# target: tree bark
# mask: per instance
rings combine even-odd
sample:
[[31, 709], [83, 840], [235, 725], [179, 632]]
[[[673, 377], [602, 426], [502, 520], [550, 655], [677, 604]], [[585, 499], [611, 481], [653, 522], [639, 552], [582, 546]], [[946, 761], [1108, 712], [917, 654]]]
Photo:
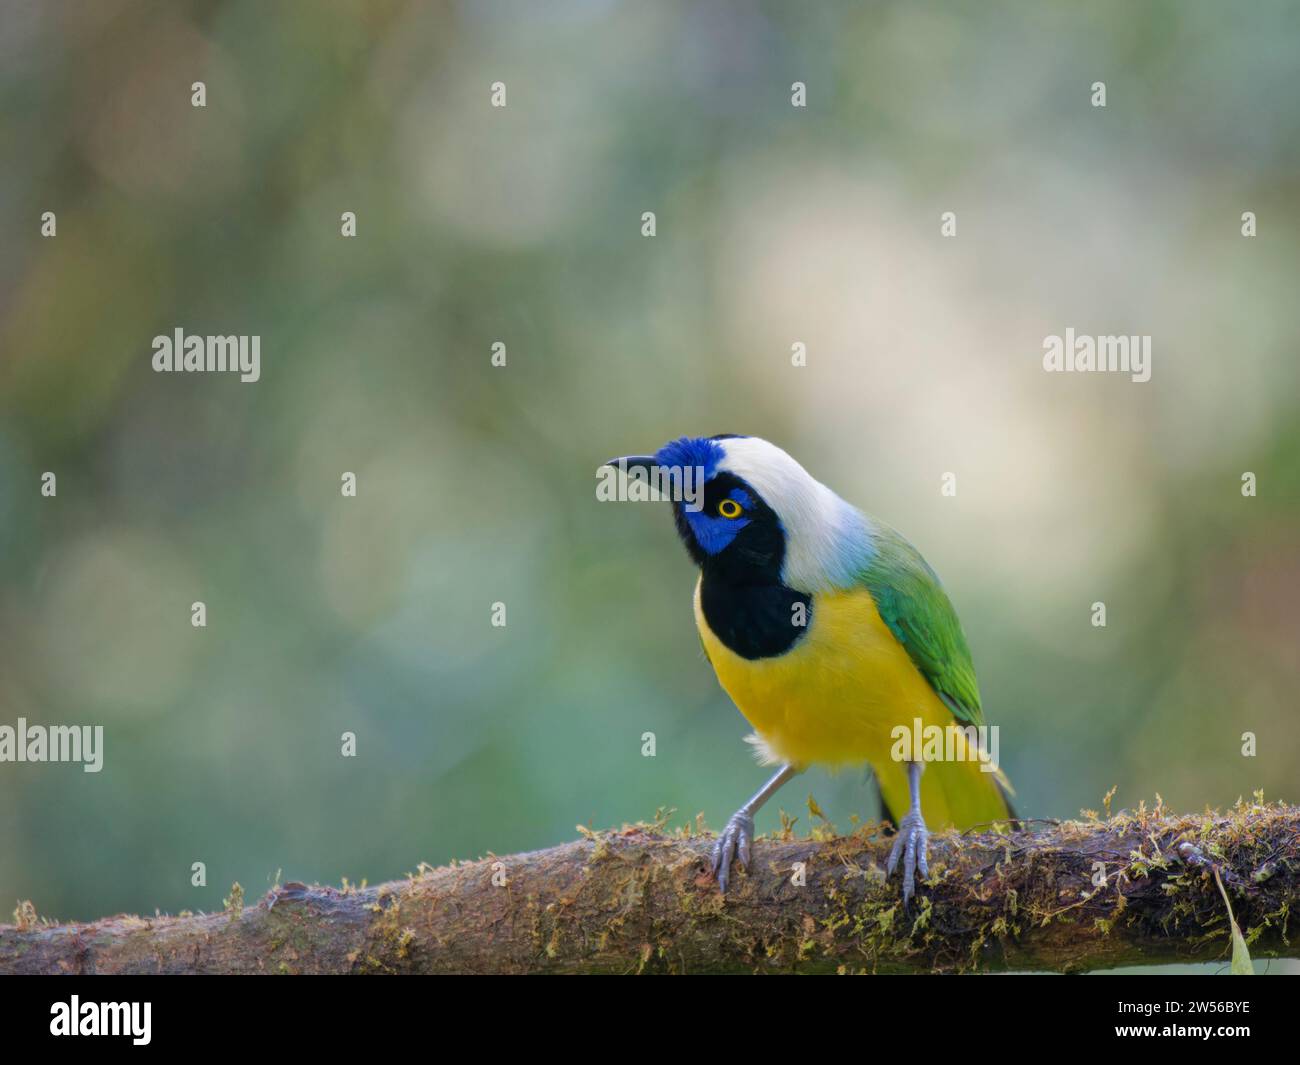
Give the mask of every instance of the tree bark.
[[546, 850], [451, 865], [398, 881], [361, 889], [284, 884], [250, 907], [235, 902], [223, 913], [170, 917], [117, 916], [83, 924], [49, 925], [20, 905], [16, 924], [0, 926], [0, 973], [491, 973], [1079, 971], [1128, 965], [1227, 960], [1231, 953], [1228, 912], [1213, 875], [1218, 871], [1253, 956], [1300, 957], [1300, 947], [1289, 939], [1288, 916], [1300, 893], [1300, 807], [1240, 804], [1226, 815], [1172, 816], [1161, 811], [1121, 814], [1109, 820], [1035, 824], [1013, 832], [934, 835], [930, 844], [930, 877], [905, 911], [896, 876], [885, 880], [882, 870], [890, 841], [871, 826], [845, 838], [805, 839], [788, 833], [754, 843], [752, 869], [722, 898], [707, 868], [712, 836], [671, 834], [647, 825], [596, 834]]

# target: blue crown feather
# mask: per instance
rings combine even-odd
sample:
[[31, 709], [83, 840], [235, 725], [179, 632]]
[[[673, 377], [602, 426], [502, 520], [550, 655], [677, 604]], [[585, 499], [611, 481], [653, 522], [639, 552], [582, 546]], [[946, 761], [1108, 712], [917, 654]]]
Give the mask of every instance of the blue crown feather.
[[691, 437], [682, 437], [663, 446], [655, 455], [656, 463], [661, 466], [677, 468], [698, 467], [703, 469], [706, 482], [715, 474], [719, 463], [724, 456], [724, 450], [717, 438]]

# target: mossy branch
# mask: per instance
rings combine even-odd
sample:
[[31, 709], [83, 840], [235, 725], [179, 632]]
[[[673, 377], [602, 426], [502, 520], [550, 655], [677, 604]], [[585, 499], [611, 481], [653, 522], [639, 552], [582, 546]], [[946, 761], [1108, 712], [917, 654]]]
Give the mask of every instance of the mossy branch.
[[1230, 920], [1214, 874], [1218, 871], [1254, 957], [1300, 955], [1289, 935], [1289, 914], [1300, 893], [1300, 808], [1255, 803], [1219, 815], [1171, 816], [1159, 809], [1111, 818], [1035, 825], [1032, 831], [937, 835], [931, 842], [931, 879], [906, 912], [896, 881], [881, 872], [889, 842], [869, 827], [846, 837], [800, 839], [789, 833], [755, 843], [753, 868], [724, 900], [706, 869], [711, 836], [642, 825], [601, 833], [543, 851], [455, 864], [375, 887], [341, 889], [286, 883], [254, 905], [231, 905], [225, 913], [172, 917], [113, 917], [84, 924], [46, 925], [20, 906], [14, 925], [0, 926], [0, 973], [318, 973], [747, 972], [1017, 970], [1079, 971], [1129, 965], [1230, 960]]

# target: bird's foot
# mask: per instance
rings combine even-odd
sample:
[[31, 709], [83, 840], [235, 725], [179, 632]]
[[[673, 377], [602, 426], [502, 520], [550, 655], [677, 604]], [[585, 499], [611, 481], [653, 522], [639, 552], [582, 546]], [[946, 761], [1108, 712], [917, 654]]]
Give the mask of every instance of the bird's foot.
[[905, 907], [914, 893], [917, 870], [923, 879], [929, 876], [928, 863], [928, 843], [929, 833], [919, 810], [912, 810], [902, 820], [887, 861], [887, 875], [892, 876], [898, 866], [901, 856], [903, 863], [903, 896]]
[[732, 816], [714, 846], [712, 857], [712, 868], [721, 892], [725, 894], [729, 883], [731, 864], [734, 858], [740, 866], [748, 870], [751, 857], [751, 847], [754, 830], [754, 817], [743, 808]]

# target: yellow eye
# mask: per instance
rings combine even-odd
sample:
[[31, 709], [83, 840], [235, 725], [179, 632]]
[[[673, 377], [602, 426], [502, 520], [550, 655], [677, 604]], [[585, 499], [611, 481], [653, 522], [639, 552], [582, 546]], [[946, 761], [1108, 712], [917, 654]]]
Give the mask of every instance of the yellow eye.
[[722, 516], [729, 519], [737, 519], [743, 512], [743, 508], [737, 501], [728, 498], [720, 501], [718, 505], [718, 513]]

